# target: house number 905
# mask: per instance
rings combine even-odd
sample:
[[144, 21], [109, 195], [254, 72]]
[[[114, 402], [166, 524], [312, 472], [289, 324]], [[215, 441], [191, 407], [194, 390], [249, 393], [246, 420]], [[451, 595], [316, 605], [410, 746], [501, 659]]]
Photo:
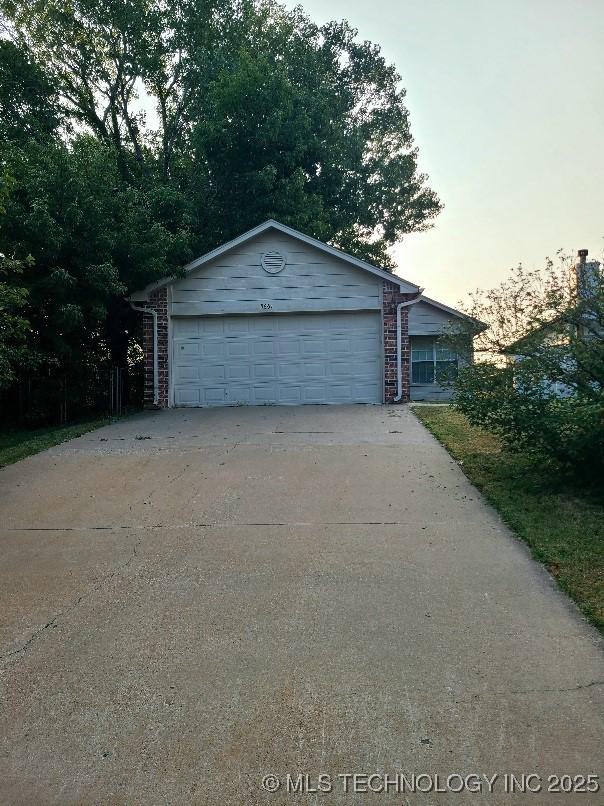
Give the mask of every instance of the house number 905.
[[269, 303], [261, 303], [260, 306], [262, 310], [270, 310], [272, 309], [272, 305]]

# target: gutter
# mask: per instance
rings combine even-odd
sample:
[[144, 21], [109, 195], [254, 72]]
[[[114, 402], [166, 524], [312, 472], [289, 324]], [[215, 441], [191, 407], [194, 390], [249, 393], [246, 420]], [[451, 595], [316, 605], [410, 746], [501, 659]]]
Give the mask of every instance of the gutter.
[[132, 301], [128, 301], [133, 310], [153, 316], [153, 402], [154, 406], [159, 406], [159, 375], [158, 352], [158, 318], [157, 311], [153, 309], [135, 305]]
[[402, 318], [401, 314], [402, 308], [412, 306], [421, 300], [424, 289], [420, 288], [418, 295], [411, 300], [399, 303], [397, 306], [397, 394], [393, 402], [397, 403], [401, 401], [402, 397]]

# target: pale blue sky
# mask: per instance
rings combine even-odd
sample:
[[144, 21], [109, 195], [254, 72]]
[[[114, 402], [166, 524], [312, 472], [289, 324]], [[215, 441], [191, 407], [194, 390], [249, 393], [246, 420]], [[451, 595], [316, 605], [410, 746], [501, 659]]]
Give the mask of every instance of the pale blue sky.
[[593, 258], [601, 258], [604, 242], [604, 0], [306, 0], [301, 4], [315, 22], [346, 18], [359, 30], [359, 37], [380, 44], [386, 58], [397, 66], [406, 90], [412, 130], [420, 156], [420, 167], [446, 206], [431, 231], [410, 236], [392, 250], [401, 274], [425, 287], [427, 294], [454, 305], [476, 287], [490, 287], [503, 279], [513, 265], [539, 266], [560, 247], [571, 253], [585, 246]]

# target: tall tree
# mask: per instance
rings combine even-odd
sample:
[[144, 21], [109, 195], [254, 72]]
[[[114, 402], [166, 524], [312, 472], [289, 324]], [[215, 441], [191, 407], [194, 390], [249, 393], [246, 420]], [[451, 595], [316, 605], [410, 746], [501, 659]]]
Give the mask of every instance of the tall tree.
[[27, 48], [18, 46], [11, 41], [0, 39], [0, 142], [4, 144], [10, 143], [23, 144], [29, 141], [46, 142], [56, 131], [60, 122], [60, 118], [56, 94], [47, 74], [40, 69]]
[[272, 214], [353, 252], [389, 266], [387, 248], [408, 233], [426, 228], [440, 209], [440, 203], [419, 172], [399, 75], [372, 43], [357, 41], [357, 32], [345, 22], [316, 26], [298, 9], [290, 11], [270, 0], [229, 0], [178, 0], [172, 4], [155, 0], [75, 0], [67, 6], [62, 0], [34, 0], [30, 3], [0, 0], [0, 5], [16, 40], [28, 45], [47, 68], [61, 95], [66, 114], [115, 149], [123, 178], [131, 182], [162, 181], [185, 193], [195, 202], [196, 223], [191, 241], [195, 252], [207, 248]]
[[203, 166], [203, 185], [219, 240], [272, 216], [382, 265], [389, 265], [387, 248], [409, 232], [424, 229], [441, 208], [435, 194], [425, 186], [425, 178], [418, 171], [399, 75], [385, 61], [376, 46], [356, 41], [356, 31], [344, 22], [317, 27], [298, 11], [288, 14], [271, 5], [260, 9], [253, 23], [248, 24], [220, 71], [207, 84], [206, 92], [196, 98], [193, 137], [197, 165]]

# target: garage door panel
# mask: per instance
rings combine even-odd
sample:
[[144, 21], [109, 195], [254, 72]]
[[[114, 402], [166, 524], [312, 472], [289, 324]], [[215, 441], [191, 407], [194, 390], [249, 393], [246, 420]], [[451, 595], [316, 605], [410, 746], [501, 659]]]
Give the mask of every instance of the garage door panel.
[[260, 356], [262, 357], [275, 355], [277, 346], [275, 341], [264, 338], [252, 343], [252, 351], [254, 356]]
[[182, 388], [179, 387], [175, 393], [175, 403], [179, 406], [197, 406], [201, 405], [201, 400], [198, 387]]
[[243, 364], [234, 364], [234, 365], [226, 367], [226, 378], [230, 381], [238, 381], [236, 382], [248, 381], [252, 379], [252, 369], [249, 365]]
[[346, 313], [313, 314], [181, 318], [173, 318], [173, 351], [174, 405], [179, 406], [263, 405], [268, 404], [289, 405], [350, 402], [375, 403], [382, 401], [380, 318], [377, 312], [352, 312]]
[[279, 386], [277, 389], [277, 403], [283, 405], [300, 405], [302, 402], [302, 388], [299, 386]]
[[296, 337], [281, 337], [278, 342], [278, 350], [280, 355], [292, 358], [299, 356], [301, 352], [301, 345], [299, 339]]
[[335, 400], [338, 402], [344, 403], [354, 398], [354, 393], [352, 384], [338, 385], [340, 384], [334, 384], [332, 392]]
[[200, 370], [199, 374], [199, 378], [202, 384], [213, 384], [224, 382], [227, 376], [227, 367], [223, 364], [212, 364], [210, 365], [203, 365]]
[[[350, 373], [348, 362], [340, 360], [331, 362], [331, 369], [333, 376], [339, 379], [346, 378]], [[357, 370], [362, 371], [366, 368], [371, 372], [371, 366], [366, 364], [362, 365], [357, 360], [356, 365]]]
[[375, 350], [379, 349], [380, 343], [380, 339], [374, 336], [373, 337], [368, 334], [363, 336], [355, 336], [351, 338], [351, 348], [353, 352], [362, 351], [366, 351], [374, 353]]
[[207, 360], [223, 360], [226, 356], [226, 345], [224, 341], [214, 339], [216, 340], [201, 340], [197, 342], [198, 348], [198, 354]]
[[298, 361], [293, 361], [291, 362], [283, 362], [279, 364], [278, 371], [278, 378], [283, 381], [295, 383], [299, 381], [304, 371], [302, 362]]
[[247, 317], [248, 334], [255, 336], [273, 336], [276, 331], [275, 317], [268, 315], [267, 316], [251, 317]]
[[304, 337], [302, 343], [302, 354], [305, 356], [324, 356], [328, 351], [328, 343], [327, 339], [321, 338]]
[[335, 356], [339, 353], [349, 355], [352, 349], [352, 339], [342, 336], [337, 336], [330, 340], [330, 353]]
[[[231, 336], [246, 335], [249, 331], [249, 325], [243, 317], [239, 319], [235, 317], [228, 318], [218, 317], [213, 317], [222, 322], [222, 330], [220, 335]], [[203, 334], [208, 336], [208, 333]]]
[[234, 340], [228, 340], [224, 342], [224, 348], [225, 356], [229, 361], [244, 359], [249, 359], [251, 355], [252, 344], [246, 340], [232, 339]]
[[331, 363], [326, 360], [322, 361], [315, 361], [305, 362], [303, 366], [304, 373], [304, 377], [308, 379], [323, 379], [327, 380], [330, 376]]
[[[235, 384], [223, 390], [224, 396], [221, 403], [216, 405], [254, 405], [255, 401], [253, 395], [253, 388], [251, 385]], [[205, 405], [213, 405], [212, 403], [208, 403]]]
[[264, 381], [269, 380], [273, 380], [276, 378], [277, 370], [274, 364], [270, 363], [258, 363], [253, 366], [255, 380]]
[[200, 380], [199, 367], [194, 365], [175, 366], [175, 378], [176, 382], [183, 382], [188, 383], [192, 381], [197, 382]]
[[253, 390], [254, 396], [254, 403], [257, 405], [274, 404], [277, 399], [277, 385], [273, 383], [274, 384], [263, 384], [255, 385]]
[[309, 383], [302, 388], [303, 402], [306, 404], [324, 404], [327, 402], [325, 384]]
[[179, 321], [179, 326], [178, 331], [180, 339], [199, 338], [199, 319], [184, 319]]
[[198, 356], [200, 352], [201, 345], [199, 341], [190, 341], [184, 342], [180, 341], [175, 343], [175, 349], [179, 351], [181, 354], [189, 356]]

